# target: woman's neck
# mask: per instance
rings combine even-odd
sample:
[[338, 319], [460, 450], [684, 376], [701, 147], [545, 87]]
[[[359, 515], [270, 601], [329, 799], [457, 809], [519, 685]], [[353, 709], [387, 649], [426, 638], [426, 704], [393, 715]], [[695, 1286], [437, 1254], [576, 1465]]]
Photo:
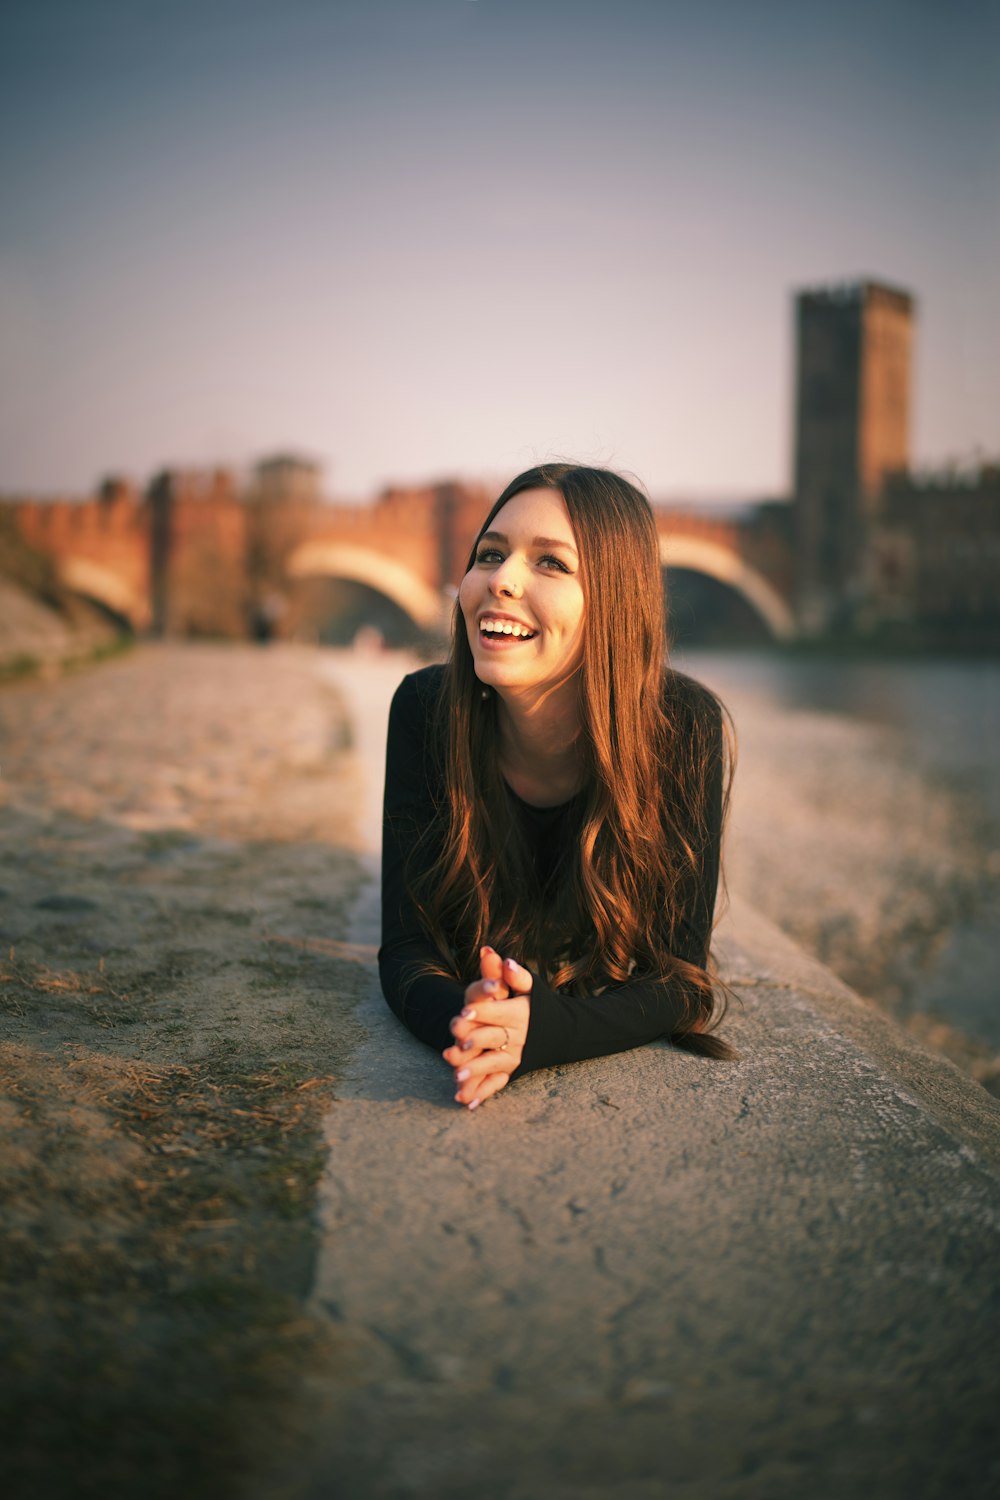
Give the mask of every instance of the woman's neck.
[[502, 774], [515, 792], [525, 800], [538, 806], [555, 805], [568, 800], [579, 791], [583, 780], [584, 760], [580, 738], [582, 720], [579, 707], [578, 679], [574, 679], [540, 699], [498, 692], [499, 761]]

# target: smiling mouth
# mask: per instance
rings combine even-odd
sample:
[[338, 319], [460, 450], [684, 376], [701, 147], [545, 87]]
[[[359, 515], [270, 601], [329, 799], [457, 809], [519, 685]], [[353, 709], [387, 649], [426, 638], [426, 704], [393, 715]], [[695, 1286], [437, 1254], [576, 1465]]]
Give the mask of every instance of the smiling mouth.
[[509, 645], [527, 642], [536, 638], [539, 632], [508, 622], [491, 623], [487, 621], [480, 623], [478, 635], [481, 642], [490, 646]]

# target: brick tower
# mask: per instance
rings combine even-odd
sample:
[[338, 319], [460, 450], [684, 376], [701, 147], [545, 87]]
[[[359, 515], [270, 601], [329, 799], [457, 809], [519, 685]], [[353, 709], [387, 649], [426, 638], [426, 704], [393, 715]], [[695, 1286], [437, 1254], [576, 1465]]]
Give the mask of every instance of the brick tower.
[[865, 281], [803, 291], [796, 296], [797, 372], [796, 376], [795, 461], [796, 565], [800, 623], [805, 633], [821, 631], [849, 613], [861, 590], [861, 570], [866, 538], [877, 515], [886, 475], [908, 469], [911, 346], [915, 302], [910, 294], [874, 281]]

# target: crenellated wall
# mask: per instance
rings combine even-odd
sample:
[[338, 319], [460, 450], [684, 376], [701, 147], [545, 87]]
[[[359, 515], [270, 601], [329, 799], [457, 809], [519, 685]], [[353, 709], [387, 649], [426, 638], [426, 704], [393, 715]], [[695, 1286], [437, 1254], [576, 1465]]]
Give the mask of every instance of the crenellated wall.
[[[329, 599], [315, 584], [323, 579], [367, 587], [391, 600], [419, 629], [445, 629], [449, 594], [460, 583], [474, 537], [495, 496], [485, 485], [452, 481], [419, 486], [389, 486], [370, 504], [329, 502], [322, 497], [314, 467], [283, 458], [260, 465], [248, 483], [226, 470], [163, 470], [143, 492], [121, 480], [108, 481], [97, 496], [85, 499], [19, 500], [7, 505], [25, 542], [53, 560], [63, 586], [103, 604], [138, 630], [171, 636], [271, 637], [314, 638]], [[687, 547], [677, 564], [703, 570], [744, 593], [778, 637], [790, 634], [791, 553], [783, 528], [760, 512], [736, 520], [712, 518], [692, 508], [657, 509], [667, 567], [674, 548]]]

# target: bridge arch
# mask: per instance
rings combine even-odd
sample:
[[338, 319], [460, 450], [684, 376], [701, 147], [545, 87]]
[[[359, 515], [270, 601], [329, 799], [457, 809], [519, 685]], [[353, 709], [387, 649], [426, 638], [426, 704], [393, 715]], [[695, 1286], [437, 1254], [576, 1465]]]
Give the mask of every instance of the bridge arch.
[[392, 600], [422, 630], [440, 630], [445, 622], [446, 610], [442, 595], [405, 566], [370, 548], [333, 542], [309, 541], [294, 549], [286, 563], [286, 573], [293, 578], [325, 576], [361, 583]]
[[84, 558], [69, 556], [61, 559], [58, 565], [58, 577], [61, 584], [70, 591], [90, 599], [103, 606], [134, 629], [145, 628], [150, 622], [150, 610], [148, 601], [136, 593], [133, 588], [118, 575], [104, 565]]
[[763, 619], [775, 637], [780, 640], [789, 640], [795, 635], [795, 620], [790, 606], [770, 582], [757, 570], [746, 563], [737, 553], [717, 542], [698, 536], [671, 533], [660, 538], [660, 561], [665, 568], [687, 569], [705, 574], [732, 588], [744, 598]]

